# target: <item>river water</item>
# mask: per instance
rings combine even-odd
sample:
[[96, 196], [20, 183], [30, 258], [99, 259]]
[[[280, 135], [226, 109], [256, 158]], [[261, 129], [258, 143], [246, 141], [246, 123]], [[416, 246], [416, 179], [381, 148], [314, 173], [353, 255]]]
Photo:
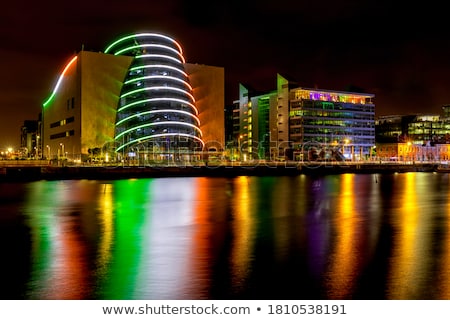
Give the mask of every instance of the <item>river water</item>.
[[450, 299], [450, 180], [448, 174], [415, 172], [394, 174], [346, 174], [321, 176], [208, 178], [202, 177], [113, 180], [66, 180], [0, 184], [0, 273], [3, 279], [0, 288], [0, 298], [5, 299], [340, 299]]

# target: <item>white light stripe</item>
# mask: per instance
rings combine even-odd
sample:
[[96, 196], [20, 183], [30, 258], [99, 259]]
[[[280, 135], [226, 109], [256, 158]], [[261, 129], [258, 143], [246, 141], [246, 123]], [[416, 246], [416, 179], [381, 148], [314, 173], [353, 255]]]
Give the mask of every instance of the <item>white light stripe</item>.
[[162, 91], [176, 91], [185, 94], [191, 98], [193, 103], [195, 103], [195, 99], [192, 94], [185, 90], [178, 88], [166, 86], [153, 86], [149, 87], [146, 87], [134, 90], [126, 93], [121, 96], [120, 97], [120, 98], [124, 98], [130, 95], [141, 92], [146, 91], [153, 91], [153, 90], [157, 91], [161, 90]]
[[183, 63], [185, 63], [185, 60], [182, 54], [178, 51], [168, 46], [155, 44], [140, 44], [138, 45], [127, 47], [116, 52], [114, 55], [120, 55], [128, 51], [130, 51], [134, 49], [141, 48], [153, 47], [166, 49], [173, 52], [174, 53], [178, 56], [179, 56]]
[[152, 138], [170, 136], [182, 136], [190, 138], [192, 138], [199, 141], [202, 145], [203, 148], [205, 144], [201, 138], [192, 135], [180, 133], [167, 133], [165, 134], [160, 134], [145, 136], [135, 140], [130, 141], [120, 146], [116, 149], [116, 152], [119, 151], [129, 145], [141, 142], [143, 140], [148, 140]]
[[189, 116], [193, 118], [197, 121], [198, 125], [200, 125], [200, 122], [199, 118], [194, 115], [193, 114], [186, 111], [180, 110], [164, 109], [160, 109], [162, 110], [153, 110], [142, 112], [135, 114], [134, 114], [123, 119], [116, 123], [116, 126], [120, 125], [120, 124], [129, 120], [135, 117], [136, 117], [147, 114], [158, 113], [181, 113]]
[[113, 47], [118, 44], [131, 38], [148, 37], [158, 37], [163, 38], [170, 41], [176, 45], [179, 49], [179, 50], [182, 55], [183, 52], [182, 48], [178, 42], [171, 38], [167, 36], [155, 33], [143, 33], [139, 34], [134, 34], [127, 36], [124, 37], [116, 41], [108, 47], [106, 48], [104, 52], [107, 53]]
[[172, 80], [183, 83], [185, 85], [191, 90], [192, 90], [192, 88], [190, 84], [184, 80], [182, 79], [171, 76], [161, 75], [154, 75], [150, 76], [145, 76], [131, 79], [123, 83], [126, 84], [124, 85], [139, 81], [151, 79], [163, 79]]
[[173, 70], [178, 72], [182, 74], [186, 77], [188, 77], [188, 74], [183, 70], [182, 69], [167, 65], [164, 65], [156, 64], [154, 65], [146, 65], [134, 67], [130, 68], [129, 71], [133, 71], [145, 68], [156, 68], [160, 69], [161, 68], [165, 68]]
[[198, 115], [198, 111], [196, 107], [191, 103], [187, 101], [181, 99], [171, 98], [149, 98], [151, 99], [140, 100], [126, 105], [117, 110], [117, 112], [120, 112], [126, 109], [135, 105], [141, 104], [146, 102], [165, 101], [173, 101], [183, 103], [188, 105], [194, 110], [196, 115]]
[[166, 125], [170, 125], [174, 124], [183, 126], [187, 126], [191, 127], [195, 129], [199, 132], [202, 137], [202, 132], [199, 127], [189, 123], [177, 121], [160, 121], [162, 122], [157, 122], [147, 123], [137, 126], [133, 127], [122, 132], [118, 135], [117, 134], [116, 139], [130, 132], [134, 131], [138, 129], [147, 127], [151, 126]]
[[183, 62], [182, 61], [171, 56], [159, 54], [142, 54], [144, 55], [139, 55], [135, 56], [136, 59], [149, 58], [163, 58], [168, 60], [172, 60], [178, 63], [183, 64]]

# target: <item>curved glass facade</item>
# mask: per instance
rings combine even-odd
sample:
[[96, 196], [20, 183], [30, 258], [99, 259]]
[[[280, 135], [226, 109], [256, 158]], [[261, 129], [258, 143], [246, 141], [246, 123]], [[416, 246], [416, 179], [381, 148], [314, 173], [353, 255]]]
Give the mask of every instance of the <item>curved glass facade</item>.
[[203, 148], [202, 134], [195, 101], [188, 77], [183, 66], [185, 62], [181, 46], [173, 39], [164, 35], [152, 33], [141, 33], [124, 37], [111, 44], [104, 52], [116, 55], [126, 55], [134, 57], [124, 81], [118, 105], [115, 130], [116, 152], [139, 152], [159, 150], [161, 152], [173, 153], [180, 150], [191, 151]]

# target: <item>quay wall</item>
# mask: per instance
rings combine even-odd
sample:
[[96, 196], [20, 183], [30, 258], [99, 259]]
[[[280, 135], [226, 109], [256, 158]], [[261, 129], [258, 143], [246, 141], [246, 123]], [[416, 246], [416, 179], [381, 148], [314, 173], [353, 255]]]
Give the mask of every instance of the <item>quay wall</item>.
[[233, 163], [225, 164], [178, 165], [126, 166], [104, 166], [100, 165], [84, 166], [62, 166], [37, 164], [29, 165], [22, 164], [10, 165], [0, 165], [0, 181], [24, 181], [78, 179], [91, 179], [102, 180], [136, 178], [165, 177], [209, 176], [214, 177], [253, 176], [276, 176], [285, 175], [292, 176], [304, 174], [309, 175], [316, 175], [354, 173], [364, 174], [373, 173], [431, 172], [438, 171], [438, 164], [426, 163], [338, 163], [283, 162], [271, 163], [251, 163], [240, 164]]

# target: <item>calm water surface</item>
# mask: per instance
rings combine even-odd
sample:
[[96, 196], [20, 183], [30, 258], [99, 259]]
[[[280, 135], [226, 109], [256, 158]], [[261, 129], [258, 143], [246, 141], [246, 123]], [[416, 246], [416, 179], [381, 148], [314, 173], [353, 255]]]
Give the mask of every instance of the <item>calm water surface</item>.
[[0, 272], [2, 279], [0, 298], [5, 299], [450, 299], [450, 180], [448, 174], [424, 173], [403, 173], [390, 175], [348, 174], [312, 177], [162, 178], [107, 181], [85, 180], [45, 181], [0, 184]]

